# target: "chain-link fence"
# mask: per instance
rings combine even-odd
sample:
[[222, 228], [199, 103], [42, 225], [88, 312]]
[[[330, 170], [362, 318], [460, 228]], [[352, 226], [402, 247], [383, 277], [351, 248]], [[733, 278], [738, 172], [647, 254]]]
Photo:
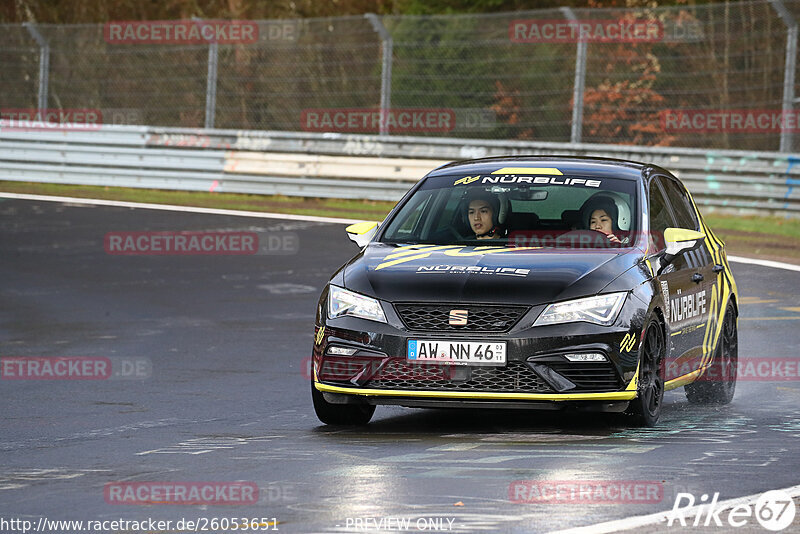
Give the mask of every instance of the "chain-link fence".
[[319, 19], [254, 21], [258, 38], [238, 44], [180, 41], [168, 43], [129, 29], [136, 24], [120, 22], [117, 30], [134, 39], [110, 39], [108, 25], [0, 25], [0, 107], [5, 110], [47, 108], [101, 110], [104, 123], [290, 131], [347, 131], [477, 138], [796, 151], [800, 145], [796, 67], [800, 0], [758, 0], [648, 9], [555, 9], [479, 15], [350, 17]]

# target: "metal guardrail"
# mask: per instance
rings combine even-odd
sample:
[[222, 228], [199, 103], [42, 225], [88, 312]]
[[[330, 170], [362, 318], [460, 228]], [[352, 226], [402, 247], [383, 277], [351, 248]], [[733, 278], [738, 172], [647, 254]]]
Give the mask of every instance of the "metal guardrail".
[[640, 147], [636, 146], [477, 140], [343, 134], [180, 129], [176, 128], [106, 126], [93, 130], [37, 131], [9, 131], [0, 120], [0, 180], [226, 192], [296, 196], [396, 200], [428, 171], [448, 161], [478, 157], [520, 154], [590, 155], [642, 161], [657, 164], [675, 173], [686, 184], [700, 205], [743, 212], [800, 215], [800, 170], [800, 156], [775, 152], [715, 151], [669, 147]]

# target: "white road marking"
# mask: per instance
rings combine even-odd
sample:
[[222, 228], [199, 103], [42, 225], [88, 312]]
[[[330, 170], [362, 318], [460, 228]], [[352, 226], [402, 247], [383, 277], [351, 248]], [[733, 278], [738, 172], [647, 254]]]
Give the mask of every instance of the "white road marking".
[[[362, 219], [354, 219], [301, 215], [234, 210], [180, 206], [164, 204], [156, 204], [68, 197], [0, 192], [0, 198], [9, 198], [13, 199], [69, 203], [75, 205], [87, 205], [121, 207], [208, 214], [262, 218], [321, 222], [339, 224], [351, 224], [362, 221]], [[800, 266], [788, 263], [728, 255], [727, 260], [734, 262], [752, 264], [800, 272]]]
[[121, 207], [207, 214], [276, 219], [346, 224], [351, 224], [364, 221], [361, 219], [351, 219], [303, 215], [246, 211], [170, 205], [106, 200], [90, 199], [71, 197], [25, 194], [0, 192], [0, 198], [7, 198], [23, 200], [44, 201], [68, 203], [83, 205], [87, 205]]
[[787, 270], [796, 271], [800, 272], [800, 265], [796, 265], [787, 263], [774, 261], [727, 255], [727, 259], [732, 262], [744, 263], [777, 268]]

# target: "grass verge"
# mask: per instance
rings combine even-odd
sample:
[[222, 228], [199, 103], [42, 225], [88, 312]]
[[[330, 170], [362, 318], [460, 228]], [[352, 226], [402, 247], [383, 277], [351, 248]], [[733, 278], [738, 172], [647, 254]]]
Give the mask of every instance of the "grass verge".
[[266, 212], [306, 215], [311, 215], [369, 220], [382, 220], [395, 204], [391, 202], [342, 199], [320, 199], [297, 197], [254, 195], [226, 193], [192, 192], [113, 187], [31, 183], [7, 181], [0, 181], [0, 191], [7, 192], [136, 202]]

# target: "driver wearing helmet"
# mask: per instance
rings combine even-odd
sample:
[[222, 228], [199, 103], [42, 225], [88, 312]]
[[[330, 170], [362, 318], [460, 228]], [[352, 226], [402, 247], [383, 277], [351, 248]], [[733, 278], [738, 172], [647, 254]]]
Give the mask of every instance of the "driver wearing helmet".
[[480, 190], [469, 194], [467, 198], [466, 213], [471, 230], [475, 233], [475, 239], [493, 239], [502, 237], [504, 232], [499, 223], [498, 219], [500, 208], [500, 200], [493, 194], [484, 190]]

